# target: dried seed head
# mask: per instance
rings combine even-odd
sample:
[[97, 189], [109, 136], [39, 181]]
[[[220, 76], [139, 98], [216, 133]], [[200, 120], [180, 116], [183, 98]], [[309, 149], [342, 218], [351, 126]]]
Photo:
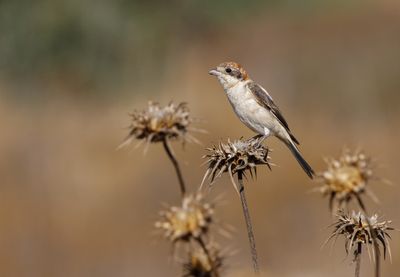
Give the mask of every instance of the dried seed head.
[[181, 207], [170, 207], [167, 211], [163, 211], [160, 213], [162, 218], [160, 221], [156, 222], [155, 226], [165, 232], [165, 237], [169, 239], [173, 242], [182, 241], [187, 241], [191, 238], [200, 238], [203, 234], [207, 234], [211, 223], [213, 222], [212, 218], [214, 211], [211, 204], [204, 202], [203, 197], [199, 192], [198, 194], [186, 196], [183, 198]]
[[214, 277], [219, 276], [219, 272], [223, 265], [223, 258], [221, 257], [219, 249], [215, 246], [208, 245], [207, 248], [208, 253], [205, 253], [204, 248], [197, 248], [192, 250], [189, 254], [188, 261], [183, 266], [184, 272], [183, 277]]
[[388, 238], [391, 238], [387, 231], [394, 230], [394, 228], [390, 227], [391, 221], [386, 221], [378, 222], [378, 217], [376, 214], [368, 218], [360, 212], [357, 213], [353, 211], [351, 215], [347, 215], [340, 211], [337, 215], [338, 221], [333, 225], [335, 229], [331, 236], [328, 240], [334, 237], [338, 237], [339, 235], [343, 235], [345, 239], [345, 249], [347, 254], [353, 249], [356, 256], [357, 252], [356, 249], [358, 244], [366, 245], [370, 254], [369, 246], [373, 245], [373, 236], [376, 236], [376, 241], [380, 243], [383, 248], [384, 257], [386, 257], [386, 252], [388, 251], [390, 257], [391, 255]]
[[234, 174], [240, 171], [244, 174], [248, 171], [252, 177], [253, 175], [253, 170], [256, 176], [256, 167], [259, 165], [267, 165], [270, 169], [270, 163], [269, 150], [267, 147], [263, 146], [261, 140], [257, 139], [250, 139], [248, 140], [240, 139], [233, 142], [228, 141], [227, 143], [220, 142], [218, 146], [214, 146], [207, 149], [208, 153], [203, 158], [207, 159], [208, 167], [202, 182], [208, 177], [210, 178], [210, 182], [213, 182], [216, 178], [220, 176], [225, 172], [229, 172], [231, 179]]
[[318, 174], [320, 178], [319, 179], [322, 184], [319, 190], [323, 195], [328, 195], [330, 198], [330, 209], [334, 212], [339, 209], [344, 208], [355, 197], [362, 209], [365, 209], [361, 196], [365, 191], [372, 199], [377, 201], [372, 192], [368, 190], [367, 183], [374, 177], [371, 163], [371, 159], [361, 152], [351, 153], [347, 150], [345, 150], [339, 159], [330, 159], [326, 161], [328, 166], [327, 170]]
[[192, 121], [188, 108], [186, 103], [181, 103], [177, 105], [171, 103], [164, 107], [160, 107], [158, 103], [149, 102], [147, 109], [142, 111], [136, 111], [130, 114], [132, 119], [130, 128], [130, 133], [120, 147], [130, 144], [134, 139], [143, 140], [154, 143], [162, 141], [166, 139], [170, 140], [173, 139], [180, 139], [183, 141], [195, 140], [190, 136], [188, 134], [188, 128]]

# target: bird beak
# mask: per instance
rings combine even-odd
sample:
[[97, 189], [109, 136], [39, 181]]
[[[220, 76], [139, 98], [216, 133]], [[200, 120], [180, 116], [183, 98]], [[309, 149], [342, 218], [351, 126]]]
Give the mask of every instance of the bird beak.
[[209, 72], [209, 74], [215, 76], [219, 76], [220, 74], [219, 70], [218, 72], [216, 68], [213, 69], [212, 68]]

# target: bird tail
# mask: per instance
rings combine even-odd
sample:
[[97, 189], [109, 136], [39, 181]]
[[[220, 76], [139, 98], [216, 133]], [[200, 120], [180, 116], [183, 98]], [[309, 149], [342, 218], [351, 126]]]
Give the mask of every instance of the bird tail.
[[286, 140], [285, 143], [288, 147], [292, 153], [295, 157], [298, 162], [307, 175], [312, 179], [315, 174], [314, 170], [311, 167], [302, 156], [300, 153], [299, 149], [297, 147], [294, 143], [294, 142], [290, 140]]

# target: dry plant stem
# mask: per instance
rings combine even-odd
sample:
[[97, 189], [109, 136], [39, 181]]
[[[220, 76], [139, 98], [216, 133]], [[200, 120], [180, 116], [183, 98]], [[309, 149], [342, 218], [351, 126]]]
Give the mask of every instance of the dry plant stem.
[[360, 241], [357, 245], [356, 255], [355, 260], [356, 264], [355, 269], [355, 277], [359, 277], [360, 276], [361, 260], [362, 247], [362, 243]]
[[178, 178], [179, 183], [182, 196], [184, 196], [186, 192], [186, 189], [182, 174], [177, 160], [174, 155], [172, 150], [170, 146], [167, 138], [164, 138], [163, 140], [163, 144], [164, 148], [174, 167]]
[[372, 240], [374, 251], [375, 268], [374, 275], [376, 277], [380, 277], [380, 254], [379, 245], [377, 241], [377, 235], [375, 229], [372, 228], [369, 219], [367, 212], [365, 208], [366, 207], [362, 207], [362, 210], [365, 218], [368, 224], [368, 227], [371, 233]]
[[373, 241], [373, 246], [375, 250], [375, 277], [380, 277], [380, 252], [378, 243], [376, 239], [377, 235], [375, 230], [371, 230]]
[[210, 264], [212, 268], [212, 277], [219, 277], [219, 274], [215, 264], [211, 256], [210, 252], [209, 252], [205, 243], [201, 236], [195, 240], [199, 243], [199, 244], [203, 250], [207, 257]]
[[258, 258], [256, 248], [255, 239], [254, 235], [251, 221], [248, 207], [243, 184], [243, 173], [240, 171], [238, 171], [238, 189], [240, 196], [241, 201], [244, 215], [246, 223], [247, 230], [251, 253], [252, 257], [254, 272], [258, 274], [259, 273], [259, 269]]

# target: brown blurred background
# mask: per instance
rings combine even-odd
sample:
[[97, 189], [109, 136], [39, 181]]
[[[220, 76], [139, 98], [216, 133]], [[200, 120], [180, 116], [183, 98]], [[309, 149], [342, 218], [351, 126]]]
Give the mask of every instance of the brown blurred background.
[[[149, 99], [165, 104], [171, 100], [188, 102], [194, 117], [203, 120], [196, 126], [210, 133], [197, 135], [204, 145], [173, 145], [182, 164], [184, 175], [192, 190], [197, 188], [206, 168], [200, 166], [205, 147], [224, 139], [253, 135], [235, 117], [219, 84], [207, 74], [208, 70], [223, 61], [234, 60], [243, 64], [253, 78], [267, 88], [281, 108], [300, 142], [303, 154], [318, 172], [324, 169], [323, 156], [339, 156], [343, 147], [363, 148], [379, 162], [377, 174], [397, 184], [400, 178], [398, 165], [400, 132], [399, 127], [400, 53], [400, 2], [392, 0], [372, 1], [294, 1], [183, 0], [167, 1], [52, 1], [2, 0], [0, 4], [0, 191], [0, 276], [61, 276], [178, 276], [182, 269], [169, 258], [171, 246], [154, 234], [154, 222], [163, 203], [178, 204], [179, 196], [174, 172], [160, 145], [151, 146], [146, 156], [141, 149], [120, 151], [115, 150], [126, 134], [129, 123], [128, 112], [145, 107]], [[317, 194], [307, 193], [314, 187], [285, 147], [272, 138], [268, 143], [274, 150], [272, 157], [277, 166], [272, 171], [260, 170], [258, 181], [249, 181], [247, 189], [262, 269], [266, 276], [352, 276], [351, 258], [346, 259], [342, 240], [334, 247], [319, 248], [331, 231], [326, 228], [331, 222], [327, 201]], [[218, 220], [236, 227], [233, 240], [219, 239], [223, 247], [239, 251], [226, 260], [226, 276], [251, 276], [251, 265], [240, 203], [228, 179], [223, 177], [211, 192], [211, 199], [223, 193], [224, 203], [216, 207]], [[374, 182], [372, 189], [382, 202], [379, 206], [367, 199], [367, 207], [394, 221], [393, 225], [400, 228], [399, 187]], [[400, 271], [400, 236], [395, 233], [392, 240], [393, 263], [384, 262], [382, 276], [397, 276]], [[372, 276], [371, 265], [365, 255], [361, 276]]]

